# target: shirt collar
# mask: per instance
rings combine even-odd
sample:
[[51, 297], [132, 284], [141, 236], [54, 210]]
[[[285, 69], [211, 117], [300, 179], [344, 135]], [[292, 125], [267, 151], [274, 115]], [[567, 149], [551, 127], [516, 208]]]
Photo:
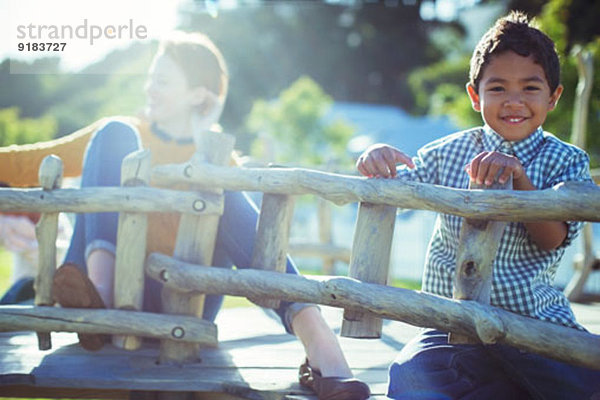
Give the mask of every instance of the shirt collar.
[[523, 166], [528, 165], [538, 153], [543, 144], [544, 138], [543, 130], [541, 126], [536, 129], [533, 133], [526, 138], [520, 141], [510, 141], [506, 140], [487, 125], [483, 127], [482, 143], [485, 151], [499, 151], [515, 155], [520, 161]]
[[154, 135], [158, 137], [164, 142], [174, 142], [179, 145], [184, 145], [193, 144], [193, 138], [189, 137], [181, 138], [175, 138], [168, 133], [157, 126], [156, 122], [153, 122], [150, 127], [151, 131]]

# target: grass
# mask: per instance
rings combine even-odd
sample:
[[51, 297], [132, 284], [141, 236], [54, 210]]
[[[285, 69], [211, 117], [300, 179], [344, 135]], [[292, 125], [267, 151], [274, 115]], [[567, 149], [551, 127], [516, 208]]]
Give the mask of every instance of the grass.
[[7, 290], [9, 286], [11, 270], [12, 258], [11, 254], [0, 247], [0, 294], [2, 294]]

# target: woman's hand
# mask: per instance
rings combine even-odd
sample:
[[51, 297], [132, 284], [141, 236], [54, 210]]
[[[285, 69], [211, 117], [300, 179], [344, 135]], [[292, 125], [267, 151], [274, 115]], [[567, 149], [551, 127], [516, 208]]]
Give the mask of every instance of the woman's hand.
[[384, 144], [375, 144], [366, 149], [359, 157], [356, 163], [356, 167], [361, 174], [368, 177], [381, 177], [388, 178], [395, 177], [397, 173], [396, 166], [399, 162], [411, 168], [415, 167], [411, 158], [404, 153], [392, 146]]
[[35, 225], [29, 218], [24, 216], [0, 215], [0, 240], [7, 250], [18, 253], [37, 249], [38, 245], [35, 232]]

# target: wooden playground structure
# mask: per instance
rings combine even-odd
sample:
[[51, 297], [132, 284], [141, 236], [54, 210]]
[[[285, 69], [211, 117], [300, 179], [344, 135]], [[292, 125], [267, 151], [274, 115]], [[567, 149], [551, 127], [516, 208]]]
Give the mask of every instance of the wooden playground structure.
[[[224, 294], [247, 297], [261, 306], [274, 307], [280, 300], [316, 303], [344, 309], [341, 336], [356, 338], [379, 338], [383, 319], [401, 321], [412, 325], [450, 331], [454, 342], [502, 343], [574, 364], [600, 369], [600, 336], [521, 316], [488, 305], [491, 268], [504, 222], [542, 219], [600, 221], [600, 189], [596, 185], [568, 183], [543, 191], [519, 192], [505, 188], [461, 190], [412, 182], [372, 179], [301, 169], [227, 167], [234, 141], [228, 134], [204, 134], [201, 148], [210, 150], [183, 164], [151, 167], [149, 151], [132, 152], [122, 163], [122, 187], [60, 189], [62, 163], [56, 156], [48, 156], [40, 167], [40, 189], [0, 189], [0, 211], [37, 211], [43, 213], [37, 228], [40, 255], [34, 306], [0, 306], [0, 342], [11, 350], [0, 354], [0, 394], [23, 397], [140, 398], [184, 398], [194, 392], [197, 398], [248, 399], [287, 399], [310, 398], [310, 392], [298, 386], [295, 375], [285, 375], [276, 369], [239, 372], [227, 349], [219, 349], [215, 324], [200, 319], [204, 294]], [[117, 241], [114, 309], [69, 309], [53, 307], [50, 291], [56, 264], [56, 236], [59, 212], [101, 212], [120, 211]], [[400, 207], [450, 213], [464, 217], [458, 257], [454, 299], [386, 286], [396, 209]], [[350, 260], [349, 277], [308, 278], [284, 273], [294, 195], [312, 194], [337, 204], [357, 202], [359, 206]], [[260, 191], [264, 193], [251, 269], [231, 270], [210, 267], [219, 217], [223, 210], [222, 190]], [[181, 212], [180, 226], [173, 256], [153, 252], [146, 258], [147, 213], [159, 211]], [[96, 353], [84, 352], [58, 332], [104, 333], [112, 335], [112, 345]], [[163, 283], [163, 315], [141, 312], [144, 273]], [[160, 184], [186, 183], [194, 190], [181, 191], [148, 187], [150, 181]], [[285, 354], [272, 353], [260, 362], [276, 365]], [[37, 332], [38, 351], [32, 356], [31, 335], [21, 331]], [[232, 367], [226, 370], [218, 367], [224, 359]], [[242, 326], [252, 321], [239, 321]]]

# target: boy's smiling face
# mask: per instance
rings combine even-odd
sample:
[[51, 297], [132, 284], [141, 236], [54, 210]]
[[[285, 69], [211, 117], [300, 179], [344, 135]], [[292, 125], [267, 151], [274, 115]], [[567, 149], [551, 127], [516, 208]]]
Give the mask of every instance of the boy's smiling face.
[[481, 113], [486, 124], [508, 141], [520, 141], [531, 135], [545, 120], [548, 112], [555, 108], [563, 88], [559, 85], [552, 94], [543, 69], [531, 56], [523, 57], [512, 51], [507, 51], [494, 56], [484, 70], [477, 92], [472, 85], [467, 84], [467, 91], [474, 109]]

